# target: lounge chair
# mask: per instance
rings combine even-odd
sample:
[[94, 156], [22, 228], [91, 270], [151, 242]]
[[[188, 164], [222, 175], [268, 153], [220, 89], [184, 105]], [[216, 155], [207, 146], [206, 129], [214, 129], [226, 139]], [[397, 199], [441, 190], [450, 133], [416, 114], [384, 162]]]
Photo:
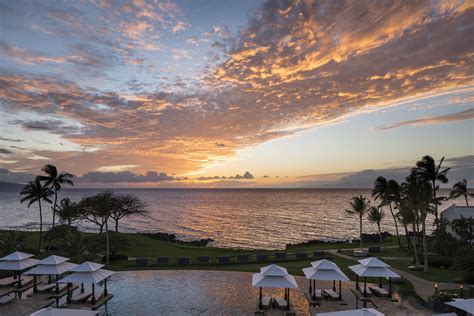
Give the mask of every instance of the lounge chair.
[[[315, 293], [316, 300], [321, 300], [322, 298], [322, 294], [323, 294], [322, 290], [318, 289], [317, 290], [316, 288]], [[311, 299], [313, 299], [313, 293], [311, 293], [313, 292], [309, 293]]]
[[278, 297], [274, 299], [277, 306], [277, 308], [282, 309], [287, 309], [288, 305], [287, 299], [286, 301], [284, 298]]
[[9, 287], [17, 283], [18, 283], [19, 279], [17, 278], [11, 277], [8, 277], [0, 279], [0, 287]]
[[43, 293], [48, 292], [55, 288], [56, 284], [55, 283], [52, 283], [48, 284], [37, 286], [37, 292], [39, 293]]
[[270, 308], [272, 302], [272, 298], [267, 296], [263, 296], [265, 297], [262, 297], [262, 309], [266, 309]]
[[0, 297], [0, 305], [9, 303], [15, 300], [15, 295], [10, 294], [2, 297]]
[[335, 300], [339, 299], [339, 294], [335, 291], [331, 289], [325, 289], [324, 292], [325, 296], [330, 298], [331, 299]]
[[[358, 289], [360, 293], [364, 294], [364, 284], [363, 282], [359, 282], [359, 289]], [[369, 296], [371, 294], [370, 289], [371, 284], [370, 286], [368, 283], [366, 284], [367, 296]]]
[[387, 297], [389, 296], [389, 292], [385, 289], [378, 286], [370, 286], [369, 289], [374, 295], [383, 297]]
[[80, 293], [70, 298], [71, 303], [76, 304], [82, 303], [86, 301], [92, 296], [92, 292], [83, 292], [85, 293]]

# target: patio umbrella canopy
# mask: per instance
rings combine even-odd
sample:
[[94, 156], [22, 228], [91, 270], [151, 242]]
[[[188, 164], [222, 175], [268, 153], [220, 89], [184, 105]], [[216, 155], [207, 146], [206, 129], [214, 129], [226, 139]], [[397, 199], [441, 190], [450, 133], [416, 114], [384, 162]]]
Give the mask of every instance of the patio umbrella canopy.
[[[17, 276], [16, 272], [21, 271], [36, 265], [39, 260], [33, 259], [32, 260], [33, 254], [23, 253], [17, 251], [1, 258], [0, 259], [0, 270], [14, 271], [14, 278], [16, 278]], [[18, 283], [18, 287], [21, 288], [21, 282], [22, 280], [18, 272]]]
[[262, 288], [285, 288], [285, 299], [287, 299], [287, 309], [290, 310], [289, 289], [292, 288], [297, 288], [298, 286], [294, 276], [288, 274], [287, 269], [274, 264], [267, 266], [260, 269], [261, 273], [256, 273], [252, 275], [252, 286], [260, 288], [259, 297], [259, 305], [262, 309]]
[[464, 311], [471, 314], [474, 314], [474, 299], [455, 299], [454, 301], [450, 302], [446, 302], [445, 304], [455, 307]]
[[52, 308], [45, 308], [31, 314], [30, 316], [94, 316], [99, 315], [99, 312], [95, 311], [83, 310], [74, 309]]
[[355, 273], [357, 278], [356, 283], [356, 289], [359, 289], [358, 277], [364, 277], [364, 295], [367, 296], [366, 283], [366, 277], [379, 277], [379, 286], [382, 287], [381, 278], [385, 277], [389, 278], [389, 296], [391, 296], [391, 278], [396, 278], [400, 277], [398, 274], [390, 270], [388, 265], [382, 261], [374, 257], [364, 259], [358, 260], [359, 264], [355, 265], [349, 266], [349, 269]]
[[[313, 299], [316, 299], [315, 288], [315, 280], [326, 280], [339, 281], [339, 299], [342, 299], [341, 281], [348, 281], [349, 279], [339, 268], [336, 264], [326, 259], [321, 260], [312, 262], [310, 267], [303, 269], [303, 272], [308, 280], [310, 280], [309, 292], [313, 294]], [[335, 292], [335, 282], [333, 285], [333, 289]], [[313, 282], [313, 285], [310, 283]]]
[[[81, 264], [70, 270], [70, 272], [75, 272], [58, 281], [60, 283], [83, 283], [92, 284], [92, 302], [95, 303], [95, 284], [104, 281], [104, 295], [107, 295], [107, 278], [114, 274], [114, 272], [109, 270], [101, 269], [104, 265], [91, 262], [85, 262]], [[69, 293], [68, 296], [69, 299]]]

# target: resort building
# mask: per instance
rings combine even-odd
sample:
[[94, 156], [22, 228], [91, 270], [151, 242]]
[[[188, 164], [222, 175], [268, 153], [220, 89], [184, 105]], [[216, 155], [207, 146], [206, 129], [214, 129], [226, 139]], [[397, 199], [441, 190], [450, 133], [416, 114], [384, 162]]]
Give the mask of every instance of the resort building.
[[[452, 220], [459, 219], [462, 217], [467, 218], [474, 217], [474, 206], [458, 206], [454, 204], [453, 204], [441, 212], [440, 217], [441, 215], [441, 219], [446, 219], [450, 221], [451, 222]], [[449, 225], [446, 229], [448, 233], [452, 234], [453, 236], [457, 236], [456, 235], [453, 231]]]

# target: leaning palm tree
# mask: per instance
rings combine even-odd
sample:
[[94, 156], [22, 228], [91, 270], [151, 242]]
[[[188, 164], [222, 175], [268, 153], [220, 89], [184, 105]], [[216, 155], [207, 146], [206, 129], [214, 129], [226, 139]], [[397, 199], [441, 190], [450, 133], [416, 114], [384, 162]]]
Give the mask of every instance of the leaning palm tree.
[[467, 190], [467, 181], [466, 179], [462, 179], [464, 180], [458, 182], [453, 185], [453, 188], [450, 193], [450, 199], [454, 199], [459, 197], [462, 196], [465, 198], [466, 206], [469, 206], [468, 201], [468, 196], [473, 196], [473, 194], [469, 194]]
[[71, 232], [72, 221], [77, 218], [79, 217], [77, 203], [73, 202], [68, 198], [63, 198], [65, 199], [62, 199], [59, 205], [57, 210], [58, 216], [60, 219], [60, 221], [67, 224], [69, 228], [69, 232]]
[[381, 230], [381, 223], [385, 215], [384, 211], [380, 208], [375, 206], [373, 206], [369, 208], [368, 215], [368, 220], [373, 223], [377, 224], [378, 231], [380, 238], [381, 243], [383, 244], [383, 238]]
[[44, 201], [48, 203], [52, 203], [49, 197], [53, 194], [50, 188], [45, 185], [43, 185], [37, 176], [34, 181], [30, 181], [22, 190], [20, 193], [21, 196], [23, 196], [20, 201], [22, 203], [28, 200], [28, 209], [33, 203], [37, 202], [39, 207], [40, 219], [40, 235], [39, 240], [38, 251], [40, 252], [41, 248], [42, 236], [43, 221], [42, 214], [42, 206], [41, 201]]
[[[448, 181], [447, 174], [451, 168], [440, 169], [445, 158], [443, 156], [437, 166], [433, 157], [426, 155], [421, 160], [416, 163], [416, 167], [412, 170], [415, 172], [416, 177], [423, 181], [430, 183], [432, 187], [433, 201], [437, 201], [437, 191], [440, 187], [436, 185], [436, 182], [447, 183]], [[437, 227], [439, 226], [438, 207], [437, 202], [434, 205], [434, 213]]]
[[65, 172], [59, 173], [56, 167], [51, 164], [46, 164], [41, 170], [47, 174], [46, 176], [39, 176], [40, 181], [42, 181], [53, 190], [54, 194], [53, 215], [52, 226], [54, 229], [55, 223], [55, 217], [57, 210], [56, 208], [57, 206], [58, 191], [60, 191], [62, 186], [66, 184], [73, 186], [74, 184], [72, 180], [73, 176], [72, 174]]
[[393, 207], [392, 203], [396, 202], [397, 196], [399, 196], [399, 187], [398, 183], [394, 180], [387, 181], [386, 177], [380, 176], [375, 180], [374, 187], [372, 190], [372, 195], [375, 200], [380, 200], [381, 202], [380, 206], [388, 205], [394, 222], [396, 231], [396, 236], [400, 250], [402, 247], [400, 239], [397, 219], [395, 213], [394, 215]]
[[356, 215], [359, 217], [360, 239], [360, 246], [362, 249], [362, 220], [364, 215], [367, 211], [369, 208], [370, 204], [368, 200], [364, 197], [361, 195], [358, 197], [354, 197], [352, 198], [350, 203], [351, 207], [351, 209], [346, 209], [346, 212], [352, 215]]

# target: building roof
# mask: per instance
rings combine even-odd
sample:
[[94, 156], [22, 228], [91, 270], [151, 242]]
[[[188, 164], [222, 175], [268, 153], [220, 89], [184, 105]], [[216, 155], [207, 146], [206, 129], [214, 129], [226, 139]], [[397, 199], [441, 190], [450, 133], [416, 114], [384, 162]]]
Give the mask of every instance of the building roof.
[[441, 218], [447, 219], [449, 220], [461, 218], [461, 216], [468, 218], [470, 217], [474, 217], [474, 206], [468, 206], [470, 207], [464, 206], [458, 206], [454, 204], [453, 204], [441, 212]]

